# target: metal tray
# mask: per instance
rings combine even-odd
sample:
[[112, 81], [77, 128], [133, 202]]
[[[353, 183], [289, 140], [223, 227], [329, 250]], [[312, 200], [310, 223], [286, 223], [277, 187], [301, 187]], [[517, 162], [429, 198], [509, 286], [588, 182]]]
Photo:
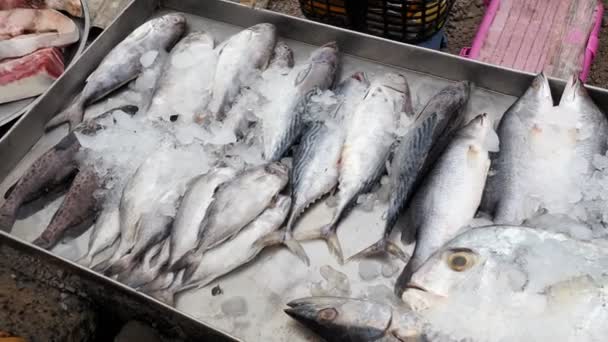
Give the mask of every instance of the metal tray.
[[[80, 37], [78, 43], [73, 44], [65, 49], [64, 55], [66, 68], [73, 64], [84, 50], [86, 46], [88, 39], [90, 27], [90, 21], [88, 5], [86, 0], [81, 0], [82, 10], [83, 14], [82, 18], [69, 17], [74, 20], [79, 30]], [[25, 112], [34, 105], [37, 99], [41, 97], [41, 95], [6, 103], [0, 104], [0, 127], [1, 127]]]
[[[276, 25], [282, 38], [294, 49], [297, 59], [301, 61], [316, 47], [332, 40], [337, 41], [343, 53], [342, 78], [359, 69], [372, 77], [390, 71], [402, 72], [407, 77], [413, 94], [413, 102], [418, 109], [441, 88], [453, 81], [468, 80], [476, 82], [466, 113], [470, 117], [484, 111], [497, 119], [529, 85], [532, 75], [465, 59], [454, 56], [291, 17], [264, 10], [255, 10], [223, 0], [168, 0], [159, 2], [154, 0], [134, 0], [122, 13], [12, 129], [0, 142], [0, 179], [5, 178], [0, 187], [1, 194], [15, 181], [33, 161], [66, 134], [66, 130], [57, 129], [43, 136], [43, 125], [81, 88], [85, 79], [107, 52], [136, 27], [152, 16], [171, 11], [186, 12], [191, 30], [209, 30], [219, 41], [245, 27], [262, 22], [270, 22]], [[287, 301], [312, 294], [326, 294], [368, 298], [393, 303], [396, 299], [391, 293], [396, 273], [404, 264], [393, 260], [377, 259], [352, 262], [339, 267], [322, 241], [305, 242], [304, 247], [311, 258], [311, 266], [307, 268], [294, 256], [285, 249], [266, 250], [251, 263], [201, 289], [186, 292], [178, 298], [176, 309], [248, 341], [271, 340], [314, 340], [314, 336], [282, 313]], [[382, 232], [385, 203], [377, 203], [373, 211], [367, 212], [357, 209], [340, 225], [338, 235], [347, 257], [377, 240]], [[59, 203], [59, 198], [44, 210], [16, 223], [12, 233], [25, 245], [42, 232]], [[74, 265], [65, 259], [76, 259], [86, 251], [88, 232], [74, 240], [60, 244], [51, 251], [59, 256], [56, 263]], [[327, 223], [330, 209], [322, 202], [305, 215], [296, 229], [309, 229]], [[112, 280], [79, 267], [77, 272], [97, 280], [101, 286], [119, 286]], [[592, 96], [605, 109], [608, 105], [608, 93], [603, 89], [590, 88]], [[227, 313], [226, 307], [236, 302], [246, 304], [238, 314]], [[551, 81], [553, 90], [557, 95], [563, 90], [563, 82]], [[219, 284], [225, 293], [212, 297], [210, 289]], [[327, 265], [343, 275], [327, 271]], [[148, 301], [155, 300], [139, 294]], [[326, 279], [320, 275], [323, 269]], [[4, 234], [0, 239], [9, 239]]]

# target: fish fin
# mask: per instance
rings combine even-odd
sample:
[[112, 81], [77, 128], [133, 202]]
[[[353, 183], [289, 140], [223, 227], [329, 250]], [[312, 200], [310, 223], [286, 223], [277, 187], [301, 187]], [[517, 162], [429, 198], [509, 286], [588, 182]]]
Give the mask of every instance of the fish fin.
[[409, 259], [406, 253], [398, 246], [392, 242], [382, 239], [363, 250], [348, 258], [346, 262], [356, 259], [375, 255], [385, 253], [389, 254], [402, 260], [405, 262]]
[[187, 252], [172, 265], [170, 266], [168, 271], [175, 272], [176, 272], [189, 266], [195, 256], [196, 250], [191, 250]]
[[175, 305], [174, 296], [174, 292], [173, 290], [170, 286], [169, 288], [155, 291], [151, 291], [147, 293], [150, 296], [168, 305], [173, 306]]
[[88, 253], [86, 254], [77, 260], [75, 262], [83, 266], [87, 267], [91, 265], [93, 261], [93, 256]]
[[68, 123], [70, 131], [75, 129], [74, 128], [82, 122], [84, 114], [84, 104], [80, 98], [67, 108], [54, 117], [49, 120], [45, 126], [45, 131], [47, 132], [65, 123]]
[[283, 241], [283, 242], [291, 252], [297, 256], [306, 266], [310, 266], [310, 260], [302, 246], [299, 242], [292, 238], [288, 238]]
[[118, 274], [127, 270], [133, 260], [133, 255], [131, 254], [127, 254], [107, 267], [103, 272], [105, 275], [109, 276]]
[[329, 250], [337, 259], [340, 265], [344, 265], [344, 259], [342, 249], [339, 241], [337, 236], [336, 229], [332, 228], [323, 233], [323, 237], [327, 242]]
[[4, 195], [4, 199], [8, 199], [8, 198], [10, 195], [15, 189], [18, 183], [18, 181], [17, 181], [11, 185], [6, 191]]
[[32, 242], [32, 244], [44, 249], [50, 249], [55, 244], [53, 244], [41, 235]]
[[102, 273], [112, 265], [115, 260], [111, 257], [111, 258], [104, 260], [98, 263], [91, 268], [94, 271], [100, 273]]

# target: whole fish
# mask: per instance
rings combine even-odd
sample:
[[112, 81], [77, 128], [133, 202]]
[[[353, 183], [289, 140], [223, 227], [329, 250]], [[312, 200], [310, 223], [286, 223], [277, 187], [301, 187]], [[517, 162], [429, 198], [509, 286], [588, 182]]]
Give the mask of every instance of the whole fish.
[[148, 213], [158, 212], [162, 208], [162, 215], [169, 216], [174, 213], [166, 212], [168, 208], [172, 208], [181, 194], [176, 191], [178, 176], [171, 167], [175, 161], [173, 155], [177, 150], [169, 147], [160, 149], [148, 157], [137, 169], [127, 182], [123, 190], [119, 206], [120, 224], [120, 240], [117, 248], [111, 258], [94, 266], [93, 269], [97, 271], [104, 271], [113, 264], [131, 251], [137, 243], [140, 229], [148, 226], [138, 224], [141, 218]]
[[[327, 241], [331, 252], [337, 256], [339, 261], [343, 262], [342, 251], [336, 234], [337, 226], [342, 218], [356, 202], [358, 196], [371, 190], [372, 186], [377, 182], [384, 171], [389, 154], [396, 137], [394, 131], [399, 125], [400, 116], [408, 107], [410, 95], [409, 87], [406, 80], [402, 75], [389, 73], [373, 81], [367, 93], [346, 125], [347, 129], [340, 159], [338, 186], [338, 204], [330, 222], [324, 226], [317, 232], [308, 232], [295, 238], [304, 240], [321, 238]], [[408, 116], [413, 114], [408, 112]]]
[[71, 130], [82, 121], [85, 106], [105, 96], [138, 76], [146, 65], [148, 57], [154, 58], [161, 51], [167, 52], [176, 42], [183, 33], [186, 27], [186, 19], [182, 14], [170, 13], [150, 20], [136, 29], [108, 53], [100, 63], [96, 70], [87, 78], [86, 83], [81, 93], [70, 106], [50, 120], [45, 128], [49, 130], [64, 123], [69, 123]]
[[432, 97], [421, 112], [416, 117], [409, 132], [402, 138], [395, 150], [389, 173], [389, 182], [391, 190], [384, 232], [381, 240], [351, 257], [352, 259], [381, 252], [387, 252], [407, 262], [405, 253], [396, 245], [388, 241], [401, 213], [414, 193], [416, 187], [426, 172], [423, 170], [434, 162], [439, 153], [431, 153], [431, 151], [441, 151], [449, 141], [453, 130], [459, 128], [463, 123], [464, 119], [463, 110], [468, 100], [470, 92], [470, 83], [465, 81], [448, 86]]
[[[488, 341], [512, 341], [601, 340], [607, 331], [603, 322], [608, 316], [605, 289], [608, 279], [605, 275], [605, 266], [608, 261], [608, 250], [606, 244], [593, 243], [538, 229], [512, 226], [491, 226], [468, 230], [447, 243], [438, 250], [414, 273], [403, 294], [403, 300], [418, 312], [422, 313], [435, 328], [448, 328], [456, 339], [469, 338]], [[549, 266], [557, 264], [558, 268]]]
[[287, 93], [270, 103], [270, 108], [266, 109], [267, 113], [263, 119], [264, 158], [269, 161], [279, 161], [295, 141], [301, 132], [302, 116], [306, 109], [309, 95], [312, 91], [328, 89], [333, 83], [338, 66], [338, 50], [336, 42], [331, 42], [315, 50], [301, 70], [295, 77], [293, 84], [289, 86]]
[[199, 235], [199, 229], [209, 206], [214, 199], [215, 192], [222, 184], [234, 178], [237, 173], [234, 169], [227, 167], [220, 167], [214, 169], [203, 175], [194, 178], [189, 184], [176, 215], [173, 231], [170, 238], [171, 254], [169, 264], [171, 266], [184, 256], [189, 251], [197, 246], [197, 239]]
[[190, 265], [208, 250], [232, 238], [242, 229], [251, 222], [267, 208], [275, 196], [284, 188], [288, 181], [288, 170], [286, 166], [278, 162], [274, 162], [246, 170], [230, 181], [226, 182], [217, 189], [213, 201], [209, 206], [203, 220], [200, 225], [198, 240], [198, 245], [195, 250], [188, 253], [174, 264], [173, 270], [177, 270]]
[[197, 122], [202, 122], [207, 117], [223, 120], [225, 115], [242, 88], [253, 82], [256, 71], [266, 69], [272, 54], [277, 38], [276, 29], [274, 25], [267, 23], [261, 23], [253, 26], [235, 34], [217, 48], [218, 59], [213, 84], [211, 98], [205, 113], [197, 118]]
[[146, 213], [140, 217], [136, 227], [137, 235], [132, 249], [125, 255], [111, 265], [103, 272], [107, 275], [111, 276], [125, 271], [131, 268], [146, 251], [152, 246], [156, 245], [167, 238], [171, 232], [173, 221], [172, 216], [162, 214], [159, 207], [159, 211]]
[[190, 267], [164, 291], [157, 291], [153, 293], [158, 298], [173, 305], [173, 298], [176, 293], [197, 287], [203, 287], [216, 279], [249, 262], [264, 248], [253, 243], [262, 236], [278, 229], [286, 219], [291, 203], [290, 197], [279, 195], [269, 207], [230, 240], [210, 249], [201, 257], [199, 262], [194, 264]]
[[457, 235], [459, 231], [471, 221], [477, 211], [482, 195], [490, 165], [489, 151], [498, 151], [498, 138], [493, 129], [492, 123], [485, 113], [478, 116], [465, 126], [459, 130], [444, 152], [437, 161], [414, 196], [406, 214], [408, 225], [407, 229], [416, 230], [416, 245], [412, 256], [399, 278], [396, 286], [399, 296], [401, 289], [400, 284], [405, 284], [411, 273], [416, 271], [425, 260], [445, 243]]
[[547, 78], [541, 73], [535, 77], [531, 85], [526, 91], [505, 113], [498, 127], [497, 133], [501, 141], [501, 150], [493, 161], [493, 168], [496, 174], [488, 178], [486, 188], [482, 202], [482, 210], [492, 214], [496, 223], [520, 223], [536, 211], [536, 208], [526, 208], [525, 201], [526, 189], [522, 188], [526, 183], [522, 177], [534, 161], [531, 156], [528, 146], [540, 131], [536, 125], [547, 111], [551, 110], [553, 102]]
[[206, 106], [210, 98], [210, 92], [217, 61], [217, 55], [214, 50], [214, 38], [209, 32], [192, 32], [179, 41], [171, 51], [168, 61], [163, 72], [156, 90], [148, 113], [149, 117], [161, 118], [168, 122], [170, 116], [178, 115], [178, 120], [188, 123], [193, 121], [195, 114], [200, 113]]
[[96, 197], [96, 191], [101, 189], [103, 185], [103, 181], [91, 167], [84, 167], [79, 170], [74, 179], [61, 205], [57, 211], [53, 216], [50, 223], [40, 236], [33, 241], [34, 244], [42, 248], [49, 249], [53, 247], [64, 235], [70, 228], [78, 227], [87, 223], [93, 223], [99, 208], [99, 201]]
[[360, 101], [369, 85], [364, 73], [355, 73], [337, 87], [336, 93], [342, 100], [335, 112], [328, 115], [327, 120], [322, 122], [317, 120], [306, 125], [298, 146], [293, 155], [293, 165], [291, 177], [292, 201], [293, 205], [285, 229], [270, 234], [261, 239], [259, 243], [265, 246], [279, 243], [283, 243], [305, 263], [309, 266], [309, 258], [299, 243], [292, 238], [292, 231], [297, 220], [310, 205], [335, 188], [338, 182], [338, 166], [344, 138], [344, 129], [340, 126], [342, 117], [347, 114], [341, 110], [347, 108], [345, 101], [353, 102]]
[[600, 108], [593, 102], [583, 84], [578, 77], [578, 75], [573, 75], [568, 81], [565, 88], [559, 103], [559, 109], [565, 111], [576, 118], [578, 123], [577, 128], [581, 133], [576, 147], [577, 155], [586, 163], [586, 169], [581, 171], [588, 172], [592, 169], [593, 156], [597, 154], [604, 155], [607, 149], [608, 135], [608, 120]]
[[139, 288], [155, 280], [163, 269], [166, 267], [170, 254], [170, 244], [168, 239], [165, 240], [149, 248], [142, 257], [139, 263], [134, 263], [131, 268], [118, 274], [117, 280], [133, 288]]
[[93, 226], [89, 241], [87, 253], [77, 262], [86, 266], [91, 265], [93, 259], [96, 255], [114, 244], [120, 236], [120, 224], [118, 204], [114, 205], [106, 206], [101, 213]]
[[[4, 195], [5, 201], [0, 207], [0, 229], [10, 232], [15, 221], [19, 208], [24, 204], [61, 185], [78, 171], [78, 167], [75, 157], [82, 147], [76, 134], [72, 131], [58, 143], [42, 155], [30, 166], [16, 183], [8, 189]], [[86, 135], [93, 135], [100, 129], [104, 127], [100, 122], [118, 111], [133, 115], [138, 111], [136, 106], [123, 106], [108, 111], [93, 119], [85, 121], [76, 127], [75, 132]]]
[[283, 311], [327, 341], [346, 342], [382, 341], [387, 342], [419, 342], [428, 341], [447, 342], [451, 340], [447, 337], [428, 330], [421, 316], [404, 307], [394, 308], [387, 304], [352, 298], [323, 296], [296, 299], [286, 304], [289, 308]]

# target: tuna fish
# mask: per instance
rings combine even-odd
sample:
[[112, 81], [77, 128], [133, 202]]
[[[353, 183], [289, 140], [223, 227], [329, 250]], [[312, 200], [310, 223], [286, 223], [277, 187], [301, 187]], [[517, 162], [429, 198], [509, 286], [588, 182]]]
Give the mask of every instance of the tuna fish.
[[82, 121], [85, 106], [102, 98], [111, 92], [137, 77], [148, 63], [153, 64], [148, 60], [155, 56], [161, 51], [168, 52], [183, 33], [186, 27], [186, 18], [181, 14], [171, 13], [151, 20], [140, 26], [115, 47], [111, 51], [100, 63], [96, 70], [87, 78], [86, 83], [81, 93], [69, 107], [50, 120], [46, 125], [47, 131], [64, 123], [69, 123], [71, 130]]

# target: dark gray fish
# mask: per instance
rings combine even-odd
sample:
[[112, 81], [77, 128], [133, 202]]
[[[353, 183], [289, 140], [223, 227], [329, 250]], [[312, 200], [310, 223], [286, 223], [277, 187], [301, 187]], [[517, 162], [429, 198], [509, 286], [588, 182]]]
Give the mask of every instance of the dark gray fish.
[[60, 207], [52, 218], [50, 223], [41, 235], [33, 241], [34, 244], [45, 249], [50, 249], [63, 237], [66, 232], [72, 228], [79, 227], [88, 223], [92, 223], [96, 216], [99, 206], [99, 202], [95, 195], [96, 191], [102, 188], [103, 181], [92, 168], [81, 168], [75, 177]]
[[386, 218], [384, 234], [380, 241], [354, 255], [350, 259], [366, 256], [382, 252], [386, 252], [400, 258], [405, 261], [407, 257], [400, 247], [390, 242], [389, 238], [393, 231], [399, 217], [425, 173], [424, 169], [434, 162], [449, 140], [454, 129], [460, 127], [465, 119], [462, 113], [470, 95], [470, 83], [465, 81], [448, 86], [433, 96], [412, 124], [412, 128], [401, 140], [395, 151], [389, 172], [391, 193]]
[[65, 123], [69, 123], [70, 129], [74, 129], [83, 119], [85, 106], [101, 98], [137, 77], [146, 66], [142, 58], [146, 53], [150, 54], [163, 52], [167, 53], [183, 33], [186, 27], [186, 19], [182, 14], [172, 13], [150, 20], [137, 28], [115, 47], [108, 54], [100, 63], [96, 70], [87, 78], [86, 83], [81, 93], [70, 106], [50, 120], [45, 128], [49, 130]]
[[[308, 328], [327, 341], [338, 342], [366, 342], [373, 341], [396, 342], [417, 342], [428, 341], [427, 336], [423, 331], [423, 322], [417, 314], [404, 308], [395, 309], [388, 305], [359, 299], [339, 297], [321, 296], [323, 297], [311, 297], [298, 299], [287, 303], [288, 308], [284, 310], [288, 315]], [[439, 341], [437, 338], [431, 341]]]
[[[276, 161], [280, 160], [300, 135], [302, 127], [302, 117], [306, 109], [309, 96], [312, 91], [327, 89], [332, 86], [339, 62], [337, 43], [331, 42], [313, 51], [307, 63], [297, 75], [294, 81], [292, 90], [287, 97], [276, 100], [268, 117], [263, 117], [264, 156], [267, 161]], [[277, 107], [275, 111], [275, 103]]]
[[290, 179], [291, 183], [293, 205], [285, 229], [270, 234], [257, 242], [265, 246], [283, 243], [306, 264], [309, 265], [309, 259], [302, 247], [292, 236], [293, 228], [298, 219], [309, 206], [336, 187], [338, 180], [338, 164], [340, 159], [344, 137], [344, 130], [341, 126], [341, 118], [349, 114], [342, 113], [342, 109], [349, 109], [345, 102], [355, 102], [361, 99], [369, 84], [364, 74], [359, 72], [354, 74], [339, 85], [334, 93], [343, 99], [333, 113], [327, 113], [326, 121], [316, 121], [307, 124], [298, 146], [295, 150], [293, 156], [293, 166]]
[[149, 248], [138, 263], [133, 263], [131, 268], [118, 274], [117, 280], [133, 288], [139, 288], [153, 282], [167, 265], [169, 260], [170, 252], [170, 244], [168, 239], [165, 240]]

